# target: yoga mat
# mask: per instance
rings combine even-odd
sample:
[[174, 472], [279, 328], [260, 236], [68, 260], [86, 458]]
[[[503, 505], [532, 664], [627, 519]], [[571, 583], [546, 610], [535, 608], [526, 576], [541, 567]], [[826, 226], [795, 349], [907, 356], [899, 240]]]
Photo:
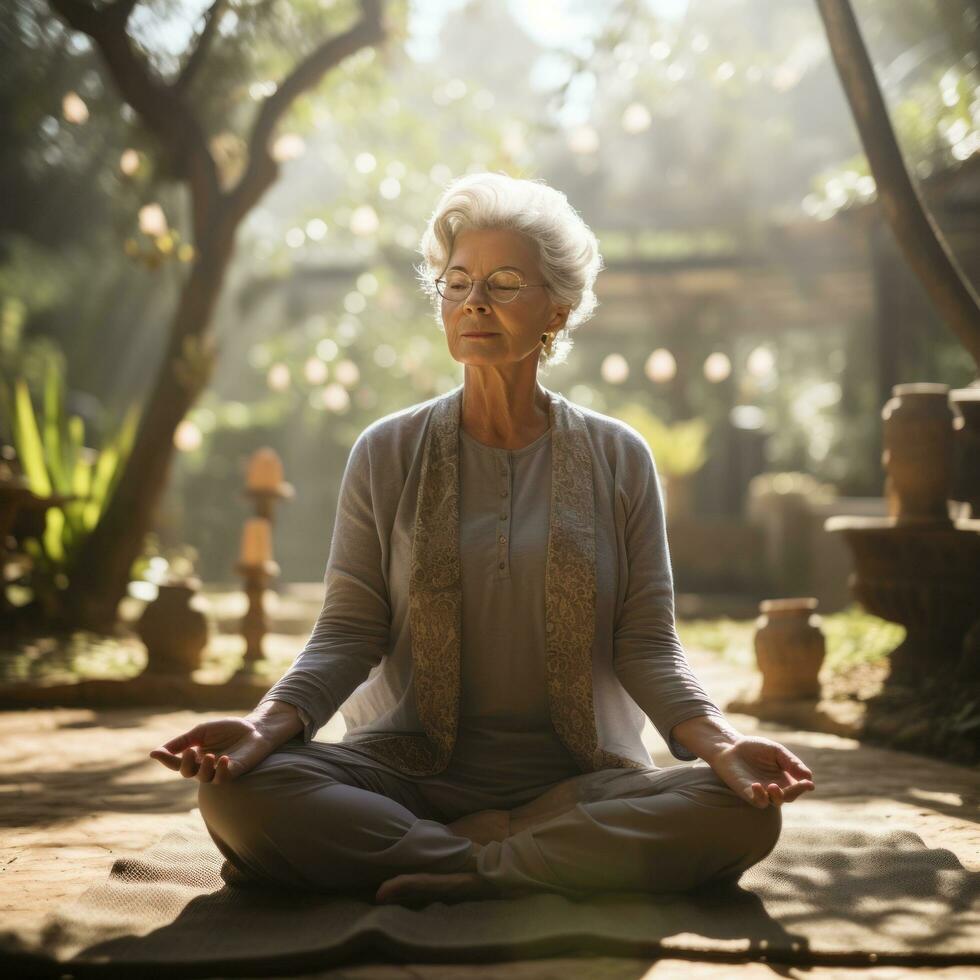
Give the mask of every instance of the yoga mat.
[[360, 961], [468, 963], [564, 955], [674, 956], [737, 962], [753, 959], [779, 963], [861, 965], [875, 964], [936, 965], [980, 963], [980, 873], [967, 871], [949, 849], [927, 847], [916, 833], [899, 830], [876, 832], [839, 824], [784, 828], [775, 850], [733, 882], [684, 893], [603, 892], [579, 900], [544, 892], [514, 898], [431, 904], [421, 908], [372, 904], [369, 896], [343, 897], [227, 883], [234, 879], [196, 812], [193, 819], [172, 830], [147, 851], [116, 859], [107, 880], [47, 917], [40, 949], [30, 949], [13, 933], [0, 931], [0, 954], [14, 976], [170, 976], [201, 977], [295, 973]]

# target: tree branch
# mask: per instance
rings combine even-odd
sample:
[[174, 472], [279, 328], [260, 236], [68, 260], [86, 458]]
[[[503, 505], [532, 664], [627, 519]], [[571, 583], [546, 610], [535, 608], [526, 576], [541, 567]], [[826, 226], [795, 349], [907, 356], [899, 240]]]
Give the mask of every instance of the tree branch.
[[73, 28], [86, 34], [95, 42], [122, 97], [138, 114], [167, 151], [173, 154], [179, 171], [188, 181], [194, 203], [195, 236], [199, 245], [209, 229], [211, 212], [220, 195], [217, 168], [208, 148], [205, 134], [189, 106], [179, 95], [149, 71], [146, 64], [134, 51], [125, 30], [126, 22], [136, 0], [120, 0], [111, 7], [98, 10], [79, 0], [49, 0], [50, 5]]
[[182, 93], [188, 90], [201, 67], [209, 50], [216, 29], [227, 0], [214, 0], [206, 15], [205, 25], [190, 56], [173, 86], [177, 92]]
[[941, 232], [927, 210], [905, 166], [876, 77], [849, 0], [816, 0], [840, 79], [852, 111], [876, 184], [883, 211], [909, 264], [930, 296], [940, 315], [972, 357], [980, 373], [980, 298], [960, 269]]
[[325, 41], [299, 63], [261, 107], [249, 138], [249, 162], [243, 175], [230, 195], [233, 211], [238, 214], [245, 214], [277, 177], [279, 168], [270, 151], [269, 141], [278, 123], [297, 97], [317, 85], [326, 72], [360, 49], [380, 43], [387, 36], [382, 14], [382, 0], [360, 0], [362, 16], [350, 29]]

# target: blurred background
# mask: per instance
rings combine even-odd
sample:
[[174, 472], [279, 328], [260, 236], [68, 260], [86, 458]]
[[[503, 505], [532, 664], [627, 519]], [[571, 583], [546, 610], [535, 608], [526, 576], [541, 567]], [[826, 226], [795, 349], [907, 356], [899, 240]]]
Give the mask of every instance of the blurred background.
[[[569, 360], [541, 376], [542, 383], [584, 406], [627, 420], [648, 438], [665, 481], [680, 614], [749, 614], [765, 595], [815, 595], [827, 611], [848, 606], [849, 555], [821, 529], [833, 513], [884, 514], [880, 410], [896, 382], [930, 381], [963, 387], [975, 376], [973, 362], [940, 321], [893, 242], [812, 0], [481, 0], [397, 0], [383, 4], [387, 38], [354, 51], [288, 106], [268, 143], [279, 176], [243, 213], [206, 331], [215, 352], [158, 456], [171, 453], [151, 527], [142, 535], [128, 593], [142, 599], [174, 569], [234, 587], [242, 526], [254, 510], [243, 491], [249, 457], [260, 446], [276, 450], [296, 496], [277, 508], [274, 551], [282, 583], [319, 583], [326, 563], [340, 477], [354, 437], [374, 419], [456, 387], [463, 375], [416, 280], [417, 242], [444, 185], [462, 173], [490, 170], [543, 179], [562, 190], [598, 236], [606, 267], [598, 278], [598, 314], [577, 333]], [[105, 511], [175, 335], [177, 311], [199, 258], [202, 229], [182, 166], [183, 138], [164, 118], [149, 128], [116, 83], [90, 36], [65, 22], [69, 1], [11, 0], [0, 8], [0, 351], [4, 397], [1, 440], [63, 461], [61, 489], [83, 498], [77, 514], [48, 509], [45, 528], [4, 583], [14, 605], [70, 588], [72, 560]], [[973, 0], [854, 0], [857, 14], [909, 169], [964, 270], [976, 281], [980, 265], [979, 5]], [[184, 90], [213, 159], [220, 193], [230, 191], [247, 171], [249, 134], [259, 113], [300, 58], [356, 20], [360, 7], [349, 0], [146, 0], [128, 19], [129, 48], [149, 64], [148, 78], [172, 82], [187, 70], [202, 36], [208, 44]]]

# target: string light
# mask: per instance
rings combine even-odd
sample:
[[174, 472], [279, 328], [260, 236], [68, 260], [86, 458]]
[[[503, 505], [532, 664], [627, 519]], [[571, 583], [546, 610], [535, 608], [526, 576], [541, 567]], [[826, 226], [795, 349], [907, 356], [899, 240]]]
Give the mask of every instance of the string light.
[[609, 355], [603, 360], [600, 371], [602, 377], [607, 383], [616, 384], [622, 383], [628, 378], [629, 372], [629, 366], [627, 360], [620, 354], [614, 353]]
[[731, 362], [727, 355], [721, 352], [714, 352], [708, 356], [704, 363], [703, 371], [707, 380], [712, 383], [719, 383], [725, 380], [730, 376], [732, 367]]
[[677, 369], [676, 360], [669, 350], [662, 348], [658, 348], [651, 353], [645, 362], [645, 373], [650, 380], [658, 383], [662, 383], [672, 380], [676, 375]]

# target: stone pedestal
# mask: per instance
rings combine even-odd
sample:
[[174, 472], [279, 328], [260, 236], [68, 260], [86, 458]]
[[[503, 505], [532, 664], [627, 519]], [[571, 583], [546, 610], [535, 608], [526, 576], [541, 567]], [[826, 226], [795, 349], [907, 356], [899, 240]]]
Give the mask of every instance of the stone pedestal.
[[853, 594], [867, 611], [905, 627], [907, 637], [890, 655], [891, 670], [887, 684], [913, 688], [940, 675], [967, 680], [975, 674], [977, 667], [963, 646], [967, 632], [980, 616], [980, 520], [968, 520], [901, 523], [898, 518], [866, 518], [834, 517], [826, 522], [826, 531], [843, 535], [855, 558], [855, 570], [850, 581]]

